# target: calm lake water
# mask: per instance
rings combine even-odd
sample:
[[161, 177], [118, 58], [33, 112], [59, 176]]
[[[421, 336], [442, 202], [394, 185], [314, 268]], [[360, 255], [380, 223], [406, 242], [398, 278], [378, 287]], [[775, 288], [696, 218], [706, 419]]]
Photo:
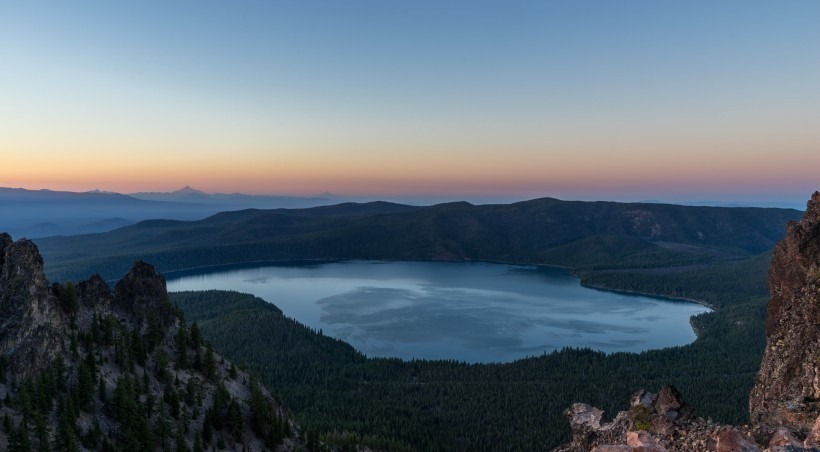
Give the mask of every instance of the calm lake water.
[[691, 343], [696, 337], [689, 323], [689, 316], [708, 311], [705, 307], [692, 303], [621, 294], [584, 288], [568, 271], [560, 269], [485, 263], [396, 262], [350, 261], [309, 265], [266, 265], [250, 268], [226, 268], [193, 275], [168, 276], [168, 291], [220, 289], [251, 293], [277, 305], [286, 315], [329, 335], [346, 341], [368, 356], [434, 359], [453, 359], [474, 362], [505, 362], [554, 350], [567, 346], [591, 348], [608, 352], [625, 351], [633, 352]]

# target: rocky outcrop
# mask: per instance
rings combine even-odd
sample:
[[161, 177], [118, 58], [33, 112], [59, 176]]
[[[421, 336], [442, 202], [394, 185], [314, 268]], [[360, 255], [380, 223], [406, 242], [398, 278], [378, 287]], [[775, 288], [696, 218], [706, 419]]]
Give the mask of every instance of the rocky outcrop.
[[812, 450], [804, 448], [803, 443], [786, 432], [779, 442], [781, 449], [772, 448], [768, 449], [755, 442], [752, 429], [747, 426], [738, 427], [713, 423], [696, 416], [693, 408], [686, 403], [679, 392], [673, 386], [666, 386], [656, 394], [642, 390], [633, 395], [630, 409], [618, 413], [612, 422], [601, 423], [602, 411], [585, 404], [575, 404], [564, 413], [569, 419], [573, 434], [572, 442], [558, 448], [553, 452], [692, 452], [701, 451], [724, 452], [790, 451], [794, 452]]
[[88, 280], [80, 282], [77, 286], [79, 299], [86, 307], [107, 307], [111, 305], [113, 298], [110, 288], [106, 282], [100, 276], [95, 274]]
[[151, 319], [155, 319], [162, 325], [168, 325], [176, 320], [176, 313], [168, 298], [165, 279], [154, 267], [138, 259], [131, 269], [115, 286], [113, 301], [114, 308], [123, 311], [126, 315], [131, 316], [138, 322], [145, 324]]
[[788, 224], [786, 237], [775, 247], [769, 274], [769, 285], [771, 297], [768, 307], [766, 325], [767, 344], [760, 370], [750, 398], [751, 420], [761, 435], [768, 436], [780, 426], [785, 426], [806, 436], [820, 420], [820, 193], [816, 192], [808, 203], [806, 212], [802, 220]]
[[11, 241], [9, 234], [2, 234], [0, 238], [0, 353], [5, 359], [5, 372], [13, 376], [26, 376], [40, 371], [50, 364], [54, 358], [64, 353], [67, 349], [66, 338], [64, 332], [68, 325], [67, 319], [61, 311], [58, 301], [49, 287], [43, 271], [43, 260], [35, 244], [29, 240]]
[[572, 442], [558, 448], [555, 452], [610, 451], [637, 451], [795, 452], [803, 451], [820, 452], [820, 193], [815, 192], [807, 206], [807, 210], [802, 220], [788, 224], [786, 237], [775, 247], [769, 274], [770, 301], [768, 307], [766, 325], [767, 345], [759, 373], [749, 400], [752, 426], [720, 425], [698, 418], [674, 388], [667, 386], [656, 395], [642, 390], [632, 396], [630, 410], [619, 413], [611, 423], [601, 423], [602, 411], [585, 404], [575, 404], [565, 413], [569, 419], [573, 434]]
[[303, 450], [297, 425], [290, 419], [286, 408], [249, 374], [213, 352], [168, 300], [164, 278], [150, 265], [138, 260], [112, 293], [107, 283], [97, 275], [75, 285], [68, 282], [49, 286], [43, 272], [43, 260], [35, 243], [25, 239], [13, 242], [8, 234], [0, 234], [0, 413], [4, 425], [0, 432], [0, 450]]
[[718, 441], [718, 437], [731, 428], [707, 422], [695, 416], [695, 410], [685, 402], [677, 389], [672, 386], [666, 386], [656, 394], [643, 390], [639, 391], [632, 396], [630, 409], [618, 413], [612, 422], [601, 423], [602, 411], [589, 405], [577, 403], [565, 412], [573, 432], [572, 442], [556, 449], [555, 452], [608, 451], [642, 451], [647, 452], [713, 450]]

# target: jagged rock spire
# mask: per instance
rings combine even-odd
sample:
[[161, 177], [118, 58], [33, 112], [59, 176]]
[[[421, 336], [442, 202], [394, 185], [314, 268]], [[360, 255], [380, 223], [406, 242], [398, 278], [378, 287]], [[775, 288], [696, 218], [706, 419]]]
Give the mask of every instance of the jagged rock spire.
[[176, 318], [174, 309], [168, 300], [165, 279], [154, 267], [138, 259], [129, 271], [115, 286], [113, 304], [115, 308], [123, 310], [130, 315], [134, 316], [136, 321], [145, 323], [153, 315], [163, 326], [174, 322]]
[[43, 271], [43, 260], [36, 245], [31, 240], [22, 239], [13, 243], [9, 234], [0, 234], [0, 355], [7, 358], [10, 373], [24, 375], [36, 372], [47, 366], [53, 359], [65, 351], [64, 332], [67, 325], [67, 321], [49, 287]]

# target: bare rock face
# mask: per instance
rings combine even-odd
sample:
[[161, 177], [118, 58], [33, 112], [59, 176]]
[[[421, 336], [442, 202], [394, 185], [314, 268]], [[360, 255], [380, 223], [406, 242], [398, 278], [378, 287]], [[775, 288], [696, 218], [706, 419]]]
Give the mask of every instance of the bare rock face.
[[778, 426], [784, 426], [805, 436], [812, 429], [820, 413], [820, 193], [815, 192], [807, 206], [807, 210], [802, 220], [788, 224], [786, 236], [775, 248], [769, 273], [769, 285], [771, 297], [768, 307], [766, 326], [767, 344], [760, 370], [750, 398], [750, 409], [752, 422], [762, 436], [771, 435]]
[[66, 351], [65, 337], [64, 332], [68, 326], [67, 318], [62, 311], [56, 298], [51, 291], [43, 271], [43, 260], [36, 245], [27, 239], [13, 242], [8, 234], [1, 234], [0, 239], [0, 355], [6, 356], [7, 370], [11, 375], [28, 375], [41, 370], [51, 363], [53, 359]]
[[145, 324], [152, 318], [156, 319], [161, 325], [166, 326], [176, 321], [176, 313], [168, 299], [165, 278], [152, 266], [138, 259], [133, 265], [130, 271], [115, 286], [113, 301], [113, 308], [121, 310], [138, 321]]
[[111, 305], [113, 298], [111, 291], [108, 285], [99, 275], [95, 274], [88, 280], [80, 282], [77, 286], [80, 301], [87, 307], [100, 306], [107, 307]]

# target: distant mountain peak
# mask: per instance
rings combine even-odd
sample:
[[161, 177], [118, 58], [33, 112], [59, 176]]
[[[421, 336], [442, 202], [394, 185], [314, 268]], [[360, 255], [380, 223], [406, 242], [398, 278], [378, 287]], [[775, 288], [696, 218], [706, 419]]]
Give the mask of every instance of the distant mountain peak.
[[171, 192], [171, 194], [183, 195], [187, 195], [194, 194], [202, 195], [207, 194], [204, 192], [193, 188], [188, 185], [187, 185], [181, 189]]

